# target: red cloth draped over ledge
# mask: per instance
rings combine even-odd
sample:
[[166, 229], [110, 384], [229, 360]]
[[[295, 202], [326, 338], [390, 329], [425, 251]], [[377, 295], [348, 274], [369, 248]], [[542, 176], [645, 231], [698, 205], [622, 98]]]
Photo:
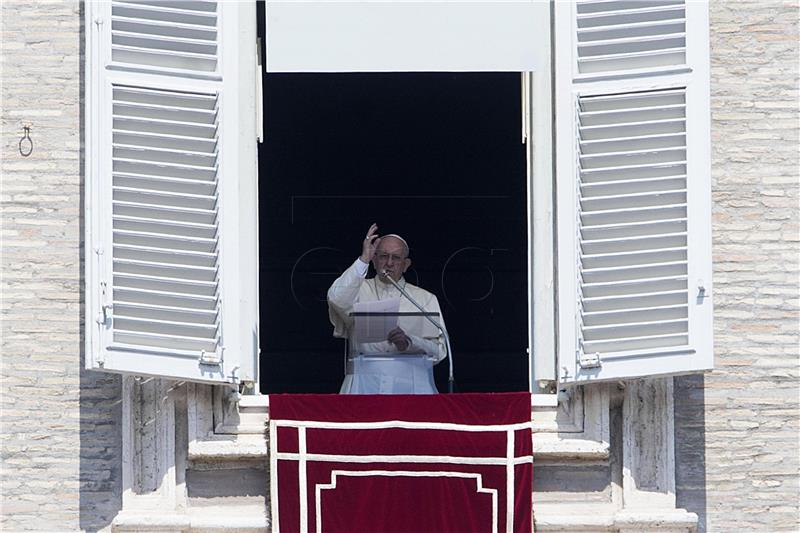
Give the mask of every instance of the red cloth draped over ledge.
[[531, 406], [529, 393], [491, 394], [409, 395], [270, 395], [270, 436], [271, 492], [273, 531], [290, 532], [360, 533], [485, 532], [532, 532], [531, 500], [532, 486]]

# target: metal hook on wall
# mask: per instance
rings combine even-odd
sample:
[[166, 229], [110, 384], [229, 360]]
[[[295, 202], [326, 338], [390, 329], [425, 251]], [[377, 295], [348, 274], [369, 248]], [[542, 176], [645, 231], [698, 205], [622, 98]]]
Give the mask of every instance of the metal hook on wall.
[[[24, 132], [22, 137], [19, 142], [19, 151], [22, 156], [27, 157], [31, 155], [33, 151], [33, 142], [30, 136], [30, 132], [31, 126], [26, 125], [22, 127]], [[23, 145], [27, 142], [27, 146]]]

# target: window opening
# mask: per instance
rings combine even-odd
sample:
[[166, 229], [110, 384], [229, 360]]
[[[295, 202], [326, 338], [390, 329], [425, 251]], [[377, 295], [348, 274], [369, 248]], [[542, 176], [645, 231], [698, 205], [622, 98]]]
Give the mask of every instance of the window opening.
[[[359, 255], [361, 237], [371, 222], [378, 222], [381, 234], [400, 233], [410, 242], [413, 263], [407, 279], [438, 295], [454, 347], [457, 391], [528, 390], [527, 330], [528, 326], [525, 155], [519, 132], [520, 88], [519, 73], [373, 73], [369, 74], [267, 74], [264, 81], [265, 141], [259, 152], [261, 367], [262, 392], [337, 392], [343, 376], [343, 340], [333, 338], [324, 295], [329, 285]], [[443, 362], [434, 369], [439, 391], [446, 390], [447, 365]]]

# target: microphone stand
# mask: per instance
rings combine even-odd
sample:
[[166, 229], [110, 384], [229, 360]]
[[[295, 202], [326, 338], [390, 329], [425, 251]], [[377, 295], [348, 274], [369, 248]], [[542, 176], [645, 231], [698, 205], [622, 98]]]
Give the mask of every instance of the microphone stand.
[[454, 383], [453, 360], [449, 336], [445, 328], [430, 316], [427, 313], [424, 308], [409, 295], [407, 291], [403, 288], [390, 276], [385, 271], [379, 275], [390, 281], [392, 285], [416, 307], [430, 323], [440, 331], [444, 339], [449, 365], [448, 389], [448, 393], [454, 393]]

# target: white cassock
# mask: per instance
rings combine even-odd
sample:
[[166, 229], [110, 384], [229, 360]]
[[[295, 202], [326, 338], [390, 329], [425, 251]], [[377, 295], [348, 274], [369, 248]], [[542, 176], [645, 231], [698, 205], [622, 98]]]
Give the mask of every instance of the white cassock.
[[[399, 351], [396, 346], [386, 341], [350, 345], [345, 378], [341, 393], [386, 393], [393, 394], [434, 393], [430, 365], [438, 363], [446, 357], [446, 351], [440, 331], [423, 316], [399, 316], [398, 325], [412, 341], [405, 351]], [[329, 318], [334, 327], [334, 337], [351, 338], [353, 319], [350, 315], [355, 303], [400, 298], [399, 313], [415, 313], [420, 311], [391, 284], [380, 281], [377, 277], [365, 279], [369, 265], [358, 259], [332, 284], [328, 291]], [[445, 327], [438, 300], [435, 295], [400, 278], [398, 284], [428, 312], [440, 314], [432, 318]], [[423, 371], [418, 363], [428, 360], [428, 369]]]

